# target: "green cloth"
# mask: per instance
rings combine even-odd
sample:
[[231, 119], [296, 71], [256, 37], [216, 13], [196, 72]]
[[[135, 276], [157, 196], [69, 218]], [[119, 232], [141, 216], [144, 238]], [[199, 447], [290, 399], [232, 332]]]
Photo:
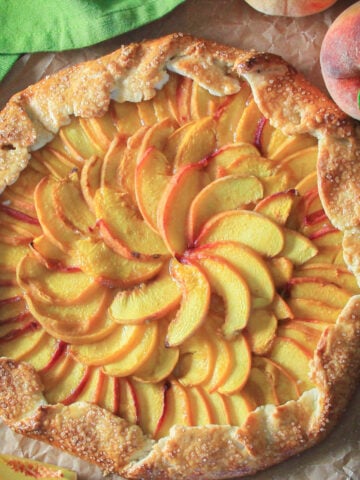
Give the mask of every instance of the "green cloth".
[[121, 34], [139, 27], [163, 16], [185, 0], [0, 0], [0, 81], [20, 55], [26, 53], [50, 51], [61, 51], [89, 46]]

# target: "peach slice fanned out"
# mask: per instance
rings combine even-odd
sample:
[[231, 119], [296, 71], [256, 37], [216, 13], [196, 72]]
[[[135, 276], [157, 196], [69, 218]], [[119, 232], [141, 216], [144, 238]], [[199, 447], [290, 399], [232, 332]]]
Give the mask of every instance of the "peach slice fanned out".
[[94, 205], [94, 201], [95, 193], [100, 186], [102, 163], [102, 158], [94, 156], [86, 160], [86, 161], [81, 171], [80, 178], [80, 185], [83, 196], [87, 205], [91, 212], [95, 211]]
[[222, 326], [222, 332], [225, 338], [229, 340], [235, 338], [246, 325], [249, 317], [251, 306], [251, 298], [249, 289], [246, 282], [239, 272], [229, 263], [224, 259], [219, 256], [203, 256], [195, 257], [190, 260], [195, 266], [197, 262], [200, 268], [207, 277], [212, 290], [222, 298], [225, 304], [225, 308], [226, 312], [224, 322]]
[[188, 210], [193, 200], [200, 190], [203, 185], [203, 179], [201, 170], [204, 166], [200, 163], [186, 165], [173, 175], [168, 183], [166, 188], [161, 197], [157, 212], [157, 224], [161, 235], [170, 252], [174, 255], [183, 253], [187, 246], [186, 229]]
[[351, 297], [351, 293], [344, 289], [333, 284], [323, 281], [305, 277], [300, 277], [298, 278], [293, 278], [288, 285], [288, 289], [291, 298], [312, 299], [323, 303], [333, 308], [341, 309]]
[[95, 209], [100, 231], [106, 244], [117, 253], [129, 259], [153, 259], [155, 255], [164, 255], [168, 253], [164, 244], [160, 236], [151, 229], [138, 214], [124, 200], [121, 194], [111, 189], [105, 187], [98, 190], [95, 197]]
[[203, 225], [214, 215], [228, 210], [240, 209], [261, 199], [263, 195], [263, 188], [261, 182], [255, 177], [245, 177], [230, 175], [218, 179], [212, 182], [200, 191], [191, 204], [188, 219], [188, 233], [189, 243], [192, 244], [196, 238]]
[[149, 147], [144, 154], [138, 163], [136, 168], [135, 179], [135, 190], [138, 207], [144, 219], [151, 228], [158, 232], [157, 221], [157, 212], [160, 199], [167, 186], [169, 180], [170, 166], [168, 160], [163, 153], [154, 147]]
[[248, 334], [249, 344], [252, 352], [258, 355], [263, 355], [267, 353], [276, 335], [277, 325], [277, 318], [273, 313], [265, 309], [254, 309], [251, 313], [246, 329]]
[[112, 317], [116, 322], [124, 324], [139, 324], [144, 322], [149, 319], [164, 317], [179, 304], [182, 293], [180, 288], [170, 275], [166, 267], [159, 275], [148, 283], [143, 283], [130, 290], [121, 291], [117, 293], [110, 307], [110, 313]]
[[180, 306], [175, 316], [171, 321], [168, 327], [168, 332], [166, 338], [166, 345], [170, 347], [178, 346], [188, 338], [201, 326], [205, 319], [209, 308], [210, 300], [210, 286], [206, 275], [196, 266], [189, 264], [182, 264], [173, 258], [170, 263], [170, 275], [180, 288], [182, 293], [182, 298]]
[[79, 303], [83, 301], [95, 292], [99, 286], [93, 279], [79, 270], [60, 271], [55, 269], [50, 270], [35, 258], [30, 255], [26, 255], [18, 265], [17, 272], [17, 280], [19, 285], [27, 292], [46, 302], [56, 304], [69, 305]]
[[291, 260], [294, 265], [301, 265], [316, 256], [318, 252], [318, 248], [305, 236], [293, 230], [288, 229], [284, 229], [285, 245], [281, 253], [282, 256]]
[[101, 161], [100, 182], [99, 187], [103, 187], [112, 188], [116, 190], [118, 186], [118, 172], [119, 168], [126, 146], [126, 137], [122, 135], [116, 135], [110, 145], [102, 162]]
[[226, 395], [230, 395], [241, 390], [245, 385], [250, 373], [251, 365], [251, 352], [249, 344], [244, 335], [240, 334], [238, 337], [229, 343], [230, 348], [233, 361], [233, 368], [223, 383], [217, 389], [218, 392]]
[[273, 221], [266, 217], [256, 212], [244, 210], [238, 210], [234, 211], [229, 211], [218, 214], [211, 218], [204, 226], [195, 242], [195, 246], [222, 241], [232, 241], [239, 242], [254, 249], [257, 252], [265, 256], [272, 257], [280, 253], [284, 245], [284, 236], [282, 228]]
[[276, 222], [281, 225], [285, 225], [287, 221], [294, 203], [294, 198], [296, 194], [296, 190], [291, 190], [289, 191], [276, 193], [272, 195], [266, 197], [261, 201], [257, 204], [254, 210], [263, 215], [267, 216]]
[[253, 303], [264, 306], [271, 303], [274, 297], [275, 292], [274, 283], [269, 269], [266, 263], [256, 251], [238, 242], [226, 241], [219, 241], [202, 246], [190, 251], [189, 256], [216, 256], [224, 259], [236, 269], [243, 277], [246, 281], [253, 298], [252, 299]]
[[157, 258], [146, 261], [140, 261], [135, 258], [131, 259], [119, 256], [102, 242], [86, 238], [76, 241], [72, 254], [75, 264], [88, 275], [94, 277], [96, 281], [105, 285], [113, 287], [120, 287], [127, 288], [152, 278], [160, 271], [163, 265], [163, 259]]

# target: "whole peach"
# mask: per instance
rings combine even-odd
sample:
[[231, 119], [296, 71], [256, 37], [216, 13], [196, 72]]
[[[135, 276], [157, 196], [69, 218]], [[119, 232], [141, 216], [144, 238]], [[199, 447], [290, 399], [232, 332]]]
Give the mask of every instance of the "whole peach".
[[317, 13], [326, 9], [332, 5], [338, 0], [264, 0], [244, 0], [250, 5], [257, 10], [266, 14], [271, 15], [295, 17], [305, 16]]
[[346, 113], [356, 119], [360, 120], [359, 96], [360, 90], [360, 2], [356, 2], [339, 15], [331, 25], [328, 30], [325, 36], [321, 47], [320, 56], [321, 69], [325, 84], [330, 94], [337, 105]]

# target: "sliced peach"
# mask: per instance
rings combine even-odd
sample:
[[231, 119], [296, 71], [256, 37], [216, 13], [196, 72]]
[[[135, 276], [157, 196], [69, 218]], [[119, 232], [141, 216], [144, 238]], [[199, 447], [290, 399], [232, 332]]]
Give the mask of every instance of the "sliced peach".
[[263, 215], [267, 216], [282, 226], [286, 224], [287, 221], [294, 203], [294, 199], [296, 194], [295, 190], [290, 190], [288, 191], [280, 192], [266, 197], [257, 204], [254, 210]]
[[147, 326], [143, 325], [136, 326], [134, 325], [127, 325], [119, 326], [114, 323], [114, 326], [106, 337], [90, 344], [84, 344], [72, 345], [70, 349], [71, 354], [80, 362], [86, 365], [93, 365], [98, 366], [113, 362], [119, 358], [123, 358], [127, 354], [140, 343], [142, 337], [145, 333]]
[[76, 168], [77, 164], [71, 161], [70, 157], [66, 156], [60, 152], [50, 147], [46, 146], [40, 150], [32, 152], [32, 158], [34, 159], [47, 169], [49, 174], [50, 172], [55, 178], [60, 179], [65, 177], [71, 173], [72, 169]]
[[19, 326], [13, 325], [13, 331], [17, 329], [19, 333], [7, 338], [5, 342], [0, 340], [0, 356], [8, 357], [19, 361], [21, 360], [35, 350], [41, 342], [43, 338], [47, 335], [45, 331], [40, 328], [36, 328], [35, 323], [32, 326], [30, 323], [28, 328], [19, 328]]
[[114, 398], [115, 402], [114, 407], [116, 408], [115, 412], [121, 417], [125, 419], [132, 424], [136, 424], [139, 420], [139, 402], [137, 396], [136, 391], [133, 384], [129, 378], [122, 378], [112, 377], [109, 382], [113, 384]]
[[158, 90], [155, 96], [152, 100], [155, 113], [155, 115], [158, 121], [161, 121], [166, 119], [171, 118], [175, 120], [175, 115], [172, 107], [172, 103], [169, 101], [168, 96], [169, 82], [160, 90]]
[[104, 151], [99, 143], [94, 143], [85, 132], [80, 123], [80, 118], [76, 117], [72, 119], [71, 123], [61, 128], [59, 132], [59, 137], [67, 148], [74, 159], [78, 161], [83, 161], [84, 159], [92, 157], [93, 155], [103, 157]]
[[[242, 168], [237, 174], [242, 175], [248, 173], [243, 162], [247, 159], [251, 159], [250, 162], [259, 163], [260, 159], [261, 159], [259, 151], [251, 143], [239, 142], [222, 146], [222, 147], [214, 152], [208, 159], [208, 164], [206, 170], [212, 180], [228, 174], [236, 174], [236, 172], [231, 171], [234, 165], [242, 164]], [[254, 174], [249, 171], [249, 175]]]
[[241, 392], [235, 393], [226, 397], [225, 399], [229, 413], [230, 421], [230, 425], [241, 426], [247, 417], [257, 406], [257, 405], [253, 398], [246, 392], [243, 389]]
[[176, 377], [182, 385], [187, 386], [197, 385], [206, 383], [211, 377], [214, 365], [216, 360], [215, 356], [216, 352], [211, 337], [207, 331], [201, 330], [183, 342], [179, 347], [180, 353], [179, 360], [174, 372]]
[[210, 414], [212, 419], [212, 423], [218, 425], [226, 425], [230, 424], [231, 420], [230, 415], [232, 410], [227, 401], [227, 396], [221, 394], [217, 392], [212, 392], [207, 395], [207, 399], [209, 404], [210, 410]]
[[35, 188], [40, 181], [44, 178], [44, 173], [37, 172], [31, 165], [31, 159], [30, 163], [25, 170], [22, 171], [15, 183], [10, 186], [11, 191], [22, 197], [28, 201], [32, 203], [33, 201], [33, 193]]
[[156, 353], [141, 367], [134, 372], [135, 378], [141, 382], [150, 383], [156, 383], [160, 382], [166, 378], [172, 373], [179, 358], [179, 348], [175, 347], [171, 348], [165, 346], [168, 322], [160, 321], [159, 326], [159, 339]]
[[340, 315], [342, 308], [338, 308], [332, 307], [320, 301], [312, 299], [302, 298], [293, 298], [286, 301], [294, 314], [296, 318], [303, 319], [314, 319], [329, 323], [335, 323]]
[[294, 340], [286, 337], [282, 337], [278, 336], [274, 341], [269, 357], [273, 361], [285, 369], [292, 377], [296, 379], [301, 393], [314, 387], [314, 385], [309, 376], [310, 370], [309, 363], [312, 358], [311, 352]]
[[118, 174], [119, 166], [123, 157], [126, 146], [126, 137], [123, 135], [116, 135], [113, 139], [108, 148], [104, 158], [101, 164], [100, 183], [99, 187], [104, 188], [102, 187], [112, 188], [116, 190], [118, 187]]
[[331, 226], [325, 226], [324, 228], [320, 229], [316, 232], [309, 236], [309, 237], [316, 247], [320, 248], [323, 247], [335, 246], [336, 247], [342, 245], [343, 236], [343, 232], [338, 230]]
[[[264, 196], [268, 196], [290, 189], [293, 185], [293, 181], [291, 177], [291, 173], [289, 169], [283, 168], [277, 172], [279, 173], [273, 173], [269, 175], [263, 176], [261, 178], [264, 190]], [[267, 173], [259, 171], [260, 174]]]
[[90, 277], [79, 271], [61, 271], [54, 269], [49, 269], [31, 255], [25, 255], [19, 264], [17, 270], [17, 280], [22, 289], [43, 301], [54, 304], [70, 305], [80, 303], [84, 301], [98, 289], [99, 285]]
[[67, 353], [67, 348], [65, 343], [63, 346], [60, 346], [49, 363], [44, 369], [39, 372], [40, 378], [42, 382], [45, 387], [45, 394], [49, 390], [56, 386], [62, 379], [68, 375], [73, 367], [75, 362], [73, 358]]
[[[104, 374], [105, 373], [100, 369], [100, 390], [97, 401], [100, 406], [113, 413], [119, 415], [129, 421], [136, 423], [137, 419], [135, 404], [133, 395], [127, 379], [122, 379], [115, 377], [110, 377]], [[124, 410], [120, 413], [121, 402], [127, 403], [127, 410], [125, 413]]]
[[67, 271], [73, 271], [77, 269], [74, 259], [69, 255], [63, 252], [50, 241], [45, 235], [41, 235], [33, 240], [29, 245], [30, 249], [32, 253], [37, 259], [40, 262], [49, 269], [57, 269]]
[[229, 345], [232, 351], [233, 365], [232, 369], [230, 373], [223, 384], [218, 388], [218, 392], [226, 395], [230, 395], [241, 390], [247, 381], [251, 367], [251, 352], [249, 344], [244, 335], [239, 335], [236, 339], [230, 342]]
[[139, 117], [136, 103], [130, 102], [112, 102], [111, 105], [110, 111], [113, 121], [116, 126], [118, 132], [123, 135], [128, 136], [132, 135], [140, 129], [142, 125]]
[[93, 212], [95, 211], [94, 204], [94, 200], [95, 194], [97, 190], [100, 186], [101, 172], [103, 162], [100, 157], [93, 156], [86, 160], [83, 167], [81, 171], [80, 180], [80, 185], [82, 194], [89, 209]]
[[317, 173], [318, 172], [314, 171], [307, 175], [301, 180], [298, 183], [295, 187], [295, 191], [296, 189], [298, 191], [300, 195], [305, 195], [307, 192], [312, 191], [315, 187], [317, 190]]
[[211, 377], [207, 383], [206, 382], [205, 388], [211, 393], [217, 390], [226, 380], [230, 374], [231, 370], [233, 366], [233, 350], [226, 340], [223, 339], [215, 333], [212, 337], [212, 341], [215, 348], [215, 359], [216, 359]]
[[199, 192], [192, 202], [190, 208], [188, 218], [188, 233], [189, 243], [192, 244], [199, 233], [203, 225], [214, 215], [224, 211], [244, 208], [248, 205], [256, 202], [263, 197], [263, 188], [261, 182], [255, 177], [245, 177], [230, 175], [213, 181]]
[[264, 118], [257, 105], [254, 99], [252, 98], [247, 101], [246, 109], [245, 108], [238, 124], [235, 136], [236, 141], [246, 142], [250, 143], [254, 143], [255, 139], [258, 122], [263, 118]]
[[252, 367], [250, 371], [249, 377], [246, 386], [246, 393], [252, 397], [257, 405], [277, 404], [277, 397], [276, 392], [274, 386], [266, 374], [260, 369], [256, 367]]
[[98, 145], [102, 151], [106, 152], [112, 139], [117, 131], [112, 118], [110, 112], [108, 112], [101, 117], [85, 118], [80, 118], [80, 124], [82, 128], [87, 135], [91, 140], [93, 144]]
[[95, 209], [100, 231], [106, 244], [115, 252], [129, 259], [152, 259], [156, 255], [160, 255], [168, 253], [164, 244], [160, 236], [151, 229], [144, 221], [123, 199], [121, 194], [111, 189], [105, 187], [98, 190], [95, 197]]
[[55, 198], [54, 194], [57, 187], [57, 182], [53, 181], [50, 177], [45, 177], [37, 186], [34, 193], [35, 204], [37, 215], [45, 236], [61, 250], [66, 253], [71, 250], [73, 245], [79, 237], [79, 234], [59, 217], [57, 213]]
[[137, 108], [140, 121], [142, 125], [150, 126], [154, 124], [157, 120], [153, 104], [154, 103], [150, 100], [144, 100], [142, 101], [137, 103]]
[[277, 319], [274, 313], [265, 309], [255, 309], [251, 312], [246, 329], [250, 347], [253, 353], [259, 355], [265, 355], [269, 350], [276, 335], [277, 325]]
[[305, 277], [300, 277], [296, 278], [293, 278], [288, 285], [288, 290], [290, 294], [291, 298], [299, 298], [316, 300], [325, 304], [333, 308], [343, 308], [352, 295], [349, 291], [330, 283], [328, 283], [319, 279], [313, 279]]
[[191, 421], [192, 425], [208, 425], [212, 423], [212, 411], [208, 396], [204, 390], [204, 389], [198, 386], [193, 386], [195, 387], [187, 388], [187, 394], [188, 394], [191, 406]]
[[223, 258], [237, 270], [246, 281], [251, 293], [253, 303], [265, 305], [271, 303], [274, 297], [275, 289], [271, 274], [266, 263], [257, 252], [246, 246], [238, 242], [227, 241], [221, 242], [221, 241], [204, 245], [193, 250], [193, 255], [198, 256], [214, 255]]
[[112, 287], [117, 286], [127, 288], [152, 278], [160, 271], [163, 265], [163, 260], [160, 258], [156, 258], [146, 261], [138, 261], [135, 257], [131, 260], [118, 255], [101, 241], [95, 241], [91, 239], [83, 239], [75, 242], [73, 255], [75, 264], [88, 275], [95, 278], [98, 282]]
[[80, 394], [82, 388], [84, 388], [89, 376], [89, 371], [87, 367], [73, 360], [71, 367], [66, 368], [66, 374], [57, 379], [56, 383], [49, 388], [47, 387], [47, 383], [45, 383], [45, 396], [49, 403], [57, 403], [61, 402], [66, 405], [72, 403], [72, 400], [76, 400], [77, 394]]
[[217, 128], [217, 133], [218, 145], [224, 145], [228, 143], [234, 142], [235, 134], [240, 120], [246, 108], [246, 103], [251, 93], [250, 85], [246, 82], [242, 82], [240, 85], [241, 87], [239, 92], [231, 96], [227, 97], [227, 101], [225, 105], [221, 106], [216, 113], [216, 117], [218, 121]]
[[168, 138], [175, 130], [178, 126], [175, 120], [171, 118], [167, 117], [162, 120], [155, 123], [148, 129], [143, 137], [140, 145], [139, 146], [138, 153], [137, 162], [141, 161], [144, 154], [151, 146], [162, 152], [166, 145]]
[[136, 167], [135, 180], [135, 189], [137, 205], [144, 219], [153, 230], [158, 231], [157, 222], [157, 212], [159, 203], [169, 181], [170, 166], [168, 161], [164, 154], [154, 147], [150, 147], [143, 155]]
[[26, 245], [12, 245], [0, 242], [0, 266], [1, 270], [11, 271], [15, 272], [17, 266], [20, 261], [29, 251], [28, 246]]
[[180, 126], [189, 122], [191, 118], [190, 106], [193, 86], [194, 83], [192, 79], [187, 77], [180, 77], [177, 84], [175, 99], [176, 103], [175, 104], [176, 118]]
[[134, 389], [138, 405], [138, 417], [137, 422], [141, 427], [145, 434], [153, 435], [164, 412], [165, 404], [165, 396], [166, 388], [163, 383], [143, 383], [132, 380], [131, 382]]
[[147, 283], [143, 283], [131, 290], [124, 290], [117, 293], [110, 307], [110, 314], [117, 323], [126, 324], [139, 324], [151, 319], [163, 317], [177, 306], [181, 300], [182, 290], [170, 275], [167, 268], [164, 268], [159, 275]]
[[286, 284], [291, 278], [293, 274], [294, 269], [291, 260], [283, 256], [279, 256], [268, 260], [267, 265], [270, 271], [276, 288], [283, 288]]
[[269, 157], [271, 160], [278, 161], [284, 160], [286, 158], [302, 149], [310, 147], [316, 146], [317, 142], [317, 139], [310, 135], [306, 134], [291, 136], [287, 138], [284, 142], [282, 142], [276, 150], [270, 153]]
[[172, 176], [161, 197], [157, 213], [157, 224], [161, 235], [169, 251], [174, 255], [183, 253], [187, 246], [187, 241], [185, 233], [187, 220], [188, 210], [192, 202], [203, 186], [202, 164], [189, 164], [181, 168], [176, 174]]
[[284, 247], [281, 252], [281, 256], [282, 256], [290, 260], [294, 265], [298, 266], [303, 264], [317, 255], [318, 249], [308, 238], [301, 234], [293, 230], [288, 229], [284, 229], [285, 243]]
[[0, 222], [4, 225], [12, 228], [16, 232], [21, 235], [28, 237], [34, 237], [40, 234], [41, 230], [39, 222], [36, 216], [31, 216], [25, 213], [20, 210], [17, 210], [7, 205], [1, 204], [0, 207]]
[[210, 286], [207, 277], [197, 265], [186, 264], [182, 264], [173, 258], [170, 262], [170, 275], [180, 288], [182, 295], [180, 307], [169, 324], [166, 339], [166, 345], [171, 347], [180, 345], [184, 341], [190, 337], [202, 324], [206, 318], [210, 303]]
[[174, 168], [176, 173], [180, 168], [186, 165], [199, 162], [207, 157], [215, 150], [216, 144], [216, 124], [212, 117], [205, 117], [195, 122], [194, 122], [190, 129], [189, 128], [179, 144], [174, 160]]
[[155, 439], [163, 438], [169, 434], [169, 431], [173, 425], [184, 425], [191, 426], [191, 410], [190, 399], [185, 388], [175, 381], [172, 381], [166, 384], [165, 405], [163, 413], [156, 427], [154, 434]]
[[200, 234], [195, 243], [196, 246], [219, 241], [234, 241], [242, 243], [247, 246], [249, 246], [262, 255], [272, 257], [281, 252], [284, 246], [284, 234], [282, 228], [268, 218], [252, 211], [240, 210], [220, 213], [211, 218], [204, 226]]
[[191, 262], [198, 263], [207, 277], [212, 290], [222, 298], [225, 304], [226, 315], [222, 327], [222, 332], [226, 339], [234, 339], [246, 325], [249, 317], [251, 306], [251, 299], [249, 289], [244, 279], [239, 272], [226, 261], [220, 257], [212, 256], [200, 256], [195, 260], [191, 259]]
[[220, 97], [216, 97], [210, 94], [208, 90], [202, 87], [195, 81], [192, 86], [191, 96], [190, 101], [190, 106], [191, 118], [195, 120], [214, 114], [219, 106], [224, 100]]
[[278, 320], [283, 320], [290, 319], [294, 318], [294, 314], [288, 304], [279, 294], [275, 293], [274, 299], [272, 303], [271, 308], [273, 312]]
[[59, 341], [51, 336], [45, 332], [45, 336], [42, 336], [40, 342], [28, 353], [22, 356], [21, 360], [30, 364], [38, 371], [40, 371], [46, 367], [54, 356], [58, 348]]
[[86, 384], [82, 387], [80, 392], [76, 392], [76, 401], [82, 401], [99, 404], [101, 396], [101, 390], [103, 386], [104, 374], [99, 368], [95, 368], [89, 367], [87, 371], [88, 378]]
[[310, 322], [303, 322], [299, 323], [295, 320], [296, 321], [291, 321], [282, 323], [279, 327], [278, 332], [278, 336], [291, 338], [295, 340], [309, 350], [314, 351], [319, 341], [321, 335], [321, 331], [311, 328]]
[[189, 122], [182, 125], [171, 134], [169, 136], [165, 145], [162, 150], [164, 154], [167, 158], [173, 165], [173, 161], [183, 140], [196, 122], [194, 121]]
[[309, 147], [298, 151], [294, 153], [282, 160], [281, 165], [291, 169], [293, 175], [296, 182], [298, 182], [302, 179], [316, 170], [318, 154], [318, 150], [317, 145], [313, 147]]
[[145, 330], [138, 343], [128, 352], [126, 354], [114, 361], [106, 364], [102, 367], [104, 372], [109, 375], [122, 377], [132, 375], [136, 370], [144, 365], [152, 355], [156, 354], [156, 351], [159, 338], [159, 329], [158, 322], [154, 321], [146, 324]]
[[359, 289], [355, 276], [346, 269], [339, 266], [334, 265], [330, 264], [312, 264], [308, 265], [305, 265], [300, 269], [295, 270], [295, 277], [307, 277], [320, 278], [324, 280], [346, 289], [350, 291], [355, 294], [358, 293]]
[[297, 384], [297, 380], [292, 377], [285, 369], [268, 358], [255, 356], [253, 359], [253, 365], [264, 373], [269, 381], [272, 385], [272, 389], [275, 395], [277, 405], [278, 404], [283, 404], [290, 400], [296, 400], [300, 394], [299, 388]]

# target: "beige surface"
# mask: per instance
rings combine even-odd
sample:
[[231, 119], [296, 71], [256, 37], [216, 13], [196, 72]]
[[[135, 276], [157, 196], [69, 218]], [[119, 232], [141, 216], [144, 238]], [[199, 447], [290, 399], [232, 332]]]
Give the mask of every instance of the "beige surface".
[[[0, 102], [4, 103], [11, 94], [38, 80], [42, 76], [72, 63], [102, 55], [127, 42], [160, 36], [175, 31], [180, 31], [207, 38], [246, 49], [266, 50], [281, 55], [301, 71], [320, 88], [324, 89], [319, 67], [318, 55], [322, 39], [328, 27], [336, 16], [353, 2], [345, 0], [339, 0], [335, 6], [323, 13], [309, 17], [295, 19], [275, 17], [268, 17], [253, 10], [241, 0], [187, 0], [187, 2], [162, 19], [135, 31], [89, 49], [58, 54], [37, 54], [23, 57], [0, 86]], [[324, 479], [331, 480], [360, 479], [360, 457], [357, 453], [360, 445], [360, 413], [358, 407], [360, 400], [360, 392], [358, 392], [342, 422], [329, 438], [322, 444], [300, 456], [251, 478], [258, 480], [317, 480]], [[80, 471], [80, 480], [99, 480], [103, 478], [98, 470], [85, 465], [36, 442], [31, 442], [13, 434], [3, 426], [0, 426], [0, 449], [2, 453], [12, 453], [55, 462]]]

